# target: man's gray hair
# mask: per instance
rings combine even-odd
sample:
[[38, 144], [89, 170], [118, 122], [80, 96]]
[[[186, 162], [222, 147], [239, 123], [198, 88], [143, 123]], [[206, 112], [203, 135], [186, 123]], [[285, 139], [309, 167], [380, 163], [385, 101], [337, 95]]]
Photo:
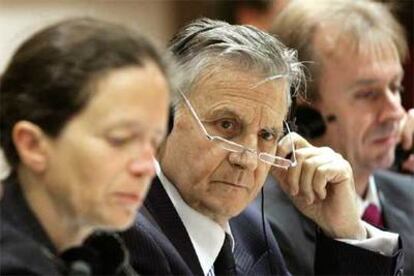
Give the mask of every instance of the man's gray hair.
[[[177, 62], [177, 68], [180, 73], [175, 87], [184, 93], [190, 93], [201, 77], [206, 73], [226, 65], [235, 65], [238, 70], [249, 72], [258, 77], [263, 77], [263, 81], [276, 79], [282, 77], [288, 81], [287, 94], [290, 103], [291, 96], [303, 91], [304, 77], [304, 73], [302, 69], [302, 64], [298, 62], [296, 50], [289, 49], [282, 44], [279, 40], [270, 35], [251, 26], [231, 25], [225, 22], [203, 18], [194, 21], [177, 33], [175, 37], [171, 40], [169, 48]], [[178, 98], [173, 101], [176, 106], [180, 99]]]

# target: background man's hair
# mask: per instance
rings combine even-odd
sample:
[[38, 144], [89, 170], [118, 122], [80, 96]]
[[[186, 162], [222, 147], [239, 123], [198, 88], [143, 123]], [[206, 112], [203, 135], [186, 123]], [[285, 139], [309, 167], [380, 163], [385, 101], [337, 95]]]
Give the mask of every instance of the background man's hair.
[[379, 54], [384, 48], [389, 47], [395, 49], [398, 54], [401, 61], [405, 60], [407, 56], [408, 48], [403, 27], [398, 22], [394, 17], [389, 7], [383, 4], [368, 0], [351, 1], [347, 0], [316, 0], [312, 1], [304, 0], [292, 0], [282, 12], [276, 18], [272, 28], [271, 33], [278, 37], [284, 43], [289, 47], [297, 49], [299, 53], [299, 60], [307, 63], [311, 78], [308, 83], [308, 89], [307, 94], [311, 101], [318, 99], [318, 89], [317, 84], [321, 67], [323, 66], [322, 59], [319, 52], [315, 49], [314, 40], [315, 35], [320, 28], [328, 25], [333, 27], [332, 36], [330, 38], [333, 42], [332, 49], [345, 39], [350, 42], [351, 47], [348, 52], [341, 54], [346, 55], [357, 54], [363, 51], [369, 51]]

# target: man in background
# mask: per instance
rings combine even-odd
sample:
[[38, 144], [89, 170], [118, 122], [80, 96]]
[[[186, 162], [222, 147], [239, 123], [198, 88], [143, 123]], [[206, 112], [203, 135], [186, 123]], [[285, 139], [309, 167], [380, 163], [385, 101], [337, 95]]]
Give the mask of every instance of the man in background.
[[[317, 146], [329, 146], [341, 154], [350, 162], [353, 169], [356, 188], [359, 197], [360, 215], [367, 222], [400, 234], [405, 248], [405, 272], [410, 275], [414, 275], [414, 178], [382, 170], [388, 168], [393, 164], [396, 145], [400, 142], [405, 151], [413, 147], [414, 117], [414, 110], [405, 111], [401, 105], [400, 94], [403, 90], [401, 83], [404, 74], [401, 64], [406, 57], [407, 47], [402, 29], [390, 12], [383, 4], [367, 1], [332, 0], [322, 1], [295, 0], [290, 3], [276, 19], [272, 32], [290, 47], [298, 49], [300, 59], [307, 67], [310, 78], [307, 98], [297, 102], [301, 106], [297, 112], [299, 130], [311, 138], [311, 143]], [[286, 260], [289, 268], [293, 274], [313, 274], [316, 225], [301, 215], [281, 190], [273, 183], [268, 183], [265, 188], [265, 210]], [[312, 164], [305, 162], [302, 166], [306, 167]], [[270, 177], [267, 182], [275, 182]]]

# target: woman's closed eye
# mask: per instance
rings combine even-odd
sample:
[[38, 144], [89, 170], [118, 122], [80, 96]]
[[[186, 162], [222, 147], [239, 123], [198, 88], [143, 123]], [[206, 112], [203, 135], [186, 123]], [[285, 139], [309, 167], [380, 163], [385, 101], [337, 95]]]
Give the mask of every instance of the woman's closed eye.
[[107, 136], [106, 140], [107, 140], [109, 144], [113, 146], [118, 147], [126, 145], [131, 141], [133, 140], [133, 136], [129, 135], [130, 136], [122, 136], [110, 135], [112, 136]]

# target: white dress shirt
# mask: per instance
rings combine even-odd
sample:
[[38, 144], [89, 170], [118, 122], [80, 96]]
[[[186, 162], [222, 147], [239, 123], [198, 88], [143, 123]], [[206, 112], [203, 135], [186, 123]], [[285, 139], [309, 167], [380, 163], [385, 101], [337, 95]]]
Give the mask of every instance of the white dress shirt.
[[156, 172], [164, 189], [165, 189], [188, 233], [204, 274], [210, 276], [214, 275], [213, 265], [223, 245], [226, 233], [230, 234], [233, 251], [234, 249], [234, 239], [232, 235], [229, 223], [222, 227], [217, 223], [208, 217], [193, 209], [184, 201], [175, 187], [165, 176], [161, 170], [158, 162], [156, 162]]
[[376, 205], [379, 209], [380, 212], [381, 210], [381, 204], [380, 204], [378, 192], [376, 187], [374, 177], [371, 175], [369, 178], [367, 190], [365, 198], [358, 197], [358, 201], [359, 207], [360, 217], [362, 217], [365, 210], [368, 205], [372, 203]]

